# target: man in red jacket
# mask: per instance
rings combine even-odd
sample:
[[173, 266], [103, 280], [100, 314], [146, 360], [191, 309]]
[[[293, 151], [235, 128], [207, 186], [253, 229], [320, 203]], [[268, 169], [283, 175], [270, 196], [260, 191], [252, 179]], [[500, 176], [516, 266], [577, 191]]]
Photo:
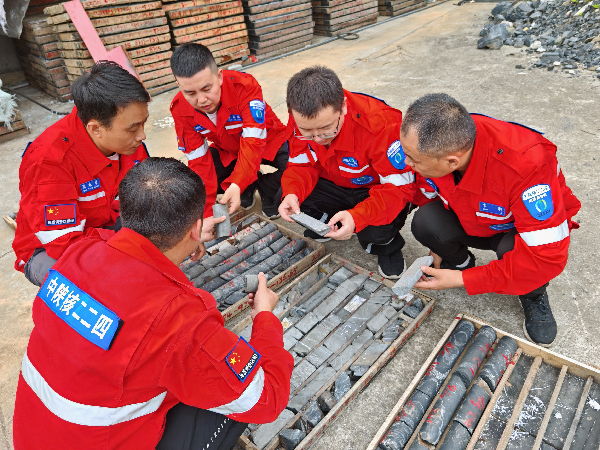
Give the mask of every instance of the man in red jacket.
[[150, 158], [131, 169], [120, 184], [120, 199], [123, 228], [115, 234], [113, 230], [97, 229], [91, 236], [72, 245], [50, 271], [33, 304], [34, 326], [23, 361], [16, 397], [13, 428], [15, 450], [84, 448], [89, 450], [130, 449], [230, 449], [248, 423], [266, 423], [275, 420], [288, 403], [293, 359], [283, 347], [283, 331], [280, 321], [271, 313], [277, 302], [277, 295], [266, 288], [266, 279], [261, 273], [259, 288], [251, 300], [253, 324], [251, 339], [247, 342], [226, 329], [213, 296], [192, 286], [178, 266], [189, 255], [203, 250], [201, 234], [205, 195], [203, 181], [184, 164], [173, 159]]
[[[519, 296], [525, 314], [524, 333], [532, 342], [548, 347], [555, 341], [557, 326], [551, 310], [546, 289], [548, 282], [561, 273], [567, 262], [571, 228], [579, 228], [572, 218], [582, 206], [567, 186], [556, 156], [557, 147], [538, 132], [518, 124], [504, 122], [480, 115], [470, 115], [462, 105], [446, 94], [431, 94], [418, 99], [408, 109], [402, 122], [401, 139], [407, 162], [417, 173], [417, 186], [424, 197], [438, 200], [425, 204], [416, 212], [412, 222], [414, 237], [436, 255], [435, 268], [422, 268], [430, 277], [414, 285], [419, 289], [443, 289], [464, 286], [470, 295], [492, 292]], [[499, 260], [475, 268], [475, 258], [468, 247], [495, 251]]]
[[120, 181], [128, 170], [149, 155], [142, 141], [145, 139], [144, 125], [148, 117], [148, 104], [150, 98], [142, 83], [115, 63], [104, 62], [94, 65], [89, 73], [77, 79], [71, 89], [76, 106], [71, 113], [50, 127], [26, 148], [19, 171], [20, 208], [17, 217], [17, 228], [13, 246], [17, 259], [14, 268], [23, 272], [29, 281], [40, 287], [50, 268], [68, 247], [99, 227], [120, 228], [117, 189]]
[[345, 91], [336, 73], [326, 67], [317, 66], [301, 70], [289, 80], [287, 91], [287, 102], [290, 113], [288, 125], [290, 129], [290, 159], [282, 180], [283, 200], [279, 208], [282, 218], [291, 222], [290, 215], [301, 211], [328, 224], [333, 229], [323, 238], [307, 229], [304, 235], [324, 243], [331, 238], [339, 240], [350, 239], [355, 231], [360, 244], [368, 252], [378, 256], [379, 270], [382, 276], [393, 279], [399, 278], [405, 267], [402, 251], [404, 241], [399, 232], [405, 221], [410, 208], [407, 199], [412, 198], [414, 175], [404, 162], [404, 155], [398, 139], [402, 113], [381, 100], [362, 94]]
[[[260, 85], [251, 75], [235, 71], [219, 70], [210, 51], [202, 44], [188, 43], [177, 48], [171, 58], [171, 68], [180, 88], [171, 105], [171, 112], [175, 123], [178, 147], [188, 159], [188, 164], [203, 180], [207, 188], [206, 217], [212, 216], [212, 207], [218, 193], [225, 193], [219, 203], [225, 204], [229, 202], [231, 213], [239, 207], [250, 208], [254, 203], [254, 191], [258, 189], [262, 202], [264, 214], [270, 218], [278, 218], [277, 210], [281, 197], [281, 176], [286, 166], [288, 153], [286, 128], [264, 101]], [[276, 172], [265, 174], [259, 173], [260, 163], [276, 168]]]

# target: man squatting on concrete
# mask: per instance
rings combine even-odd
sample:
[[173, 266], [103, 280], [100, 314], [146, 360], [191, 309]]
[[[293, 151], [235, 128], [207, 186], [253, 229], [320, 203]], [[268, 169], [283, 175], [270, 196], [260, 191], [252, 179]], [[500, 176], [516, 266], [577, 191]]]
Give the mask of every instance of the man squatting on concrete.
[[[415, 101], [407, 110], [401, 126], [401, 140], [407, 163], [416, 173], [416, 185], [423, 196], [414, 203], [423, 204], [415, 214], [412, 223], [412, 231], [416, 239], [435, 254], [434, 268], [422, 267], [426, 275], [414, 286], [418, 289], [444, 289], [464, 286], [470, 295], [492, 292], [519, 296], [524, 312], [524, 333], [532, 342], [548, 347], [555, 341], [557, 326], [551, 310], [546, 289], [550, 280], [560, 274], [567, 263], [571, 229], [579, 227], [572, 219], [582, 205], [567, 185], [556, 156], [557, 147], [538, 132], [518, 124], [508, 123], [477, 114], [469, 114], [463, 106], [447, 94], [429, 94]], [[475, 258], [468, 247], [495, 251], [499, 260], [475, 268]]]
[[[325, 67], [316, 66], [300, 71], [291, 78], [287, 87], [287, 104], [289, 109], [290, 147], [289, 163], [282, 177], [283, 199], [279, 209], [282, 218], [291, 222], [290, 215], [301, 211], [333, 227], [324, 239], [348, 240], [356, 231], [360, 245], [368, 252], [378, 256], [379, 270], [382, 276], [394, 279], [400, 276], [405, 267], [402, 251], [404, 241], [399, 232], [408, 214], [413, 193], [414, 174], [404, 163], [398, 138], [402, 116], [400, 111], [390, 107], [383, 101], [369, 96], [344, 90], [339, 79], [333, 71]], [[322, 237], [307, 229], [303, 235], [322, 242]]]
[[[219, 70], [210, 51], [202, 44], [188, 43], [177, 48], [171, 58], [171, 69], [181, 90], [171, 102], [171, 112], [175, 123], [178, 147], [187, 157], [189, 167], [203, 179], [207, 189], [206, 217], [212, 216], [212, 207], [218, 193], [225, 192], [219, 203], [229, 204], [231, 214], [241, 206], [249, 209], [254, 203], [254, 192], [257, 188], [262, 199], [263, 214], [271, 219], [279, 217], [277, 209], [281, 199], [281, 177], [288, 160], [287, 130], [263, 99], [262, 90], [255, 78], [248, 74], [235, 71]], [[259, 173], [260, 163], [277, 168], [274, 173], [265, 174]]]
[[55, 449], [157, 449], [162, 450], [231, 449], [246, 426], [246, 422], [267, 423], [275, 420], [288, 403], [293, 359], [283, 347], [283, 327], [272, 311], [278, 300], [277, 295], [266, 287], [266, 278], [260, 273], [258, 292], [250, 295], [253, 323], [249, 344], [228, 330], [212, 296], [192, 286], [178, 266], [190, 254], [204, 252], [201, 235], [205, 197], [204, 185], [200, 177], [182, 163], [173, 159], [149, 158], [132, 168], [120, 183], [121, 231], [96, 229], [83, 239], [71, 245], [53, 267], [33, 303], [34, 326], [23, 361], [17, 389], [13, 424], [14, 450]]

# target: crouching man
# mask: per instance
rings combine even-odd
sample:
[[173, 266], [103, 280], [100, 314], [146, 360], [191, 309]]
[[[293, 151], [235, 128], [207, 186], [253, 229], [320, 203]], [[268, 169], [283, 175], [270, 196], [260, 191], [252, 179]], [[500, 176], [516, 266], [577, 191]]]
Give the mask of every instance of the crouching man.
[[231, 449], [245, 427], [245, 422], [264, 423], [273, 421], [288, 404], [293, 358], [283, 347], [283, 331], [280, 321], [271, 313], [279, 298], [267, 288], [264, 275], [260, 275], [259, 290], [251, 298], [253, 325], [250, 343], [224, 328], [224, 322], [212, 295], [193, 287], [178, 267], [187, 256], [203, 248], [201, 237], [205, 190], [201, 179], [182, 163], [173, 159], [150, 158], [131, 169], [120, 184], [122, 228], [119, 232], [101, 229], [69, 247], [61, 259], [54, 265], [33, 304], [34, 326], [23, 361], [18, 384], [13, 424], [15, 450], [52, 449]]
[[[518, 124], [504, 122], [480, 115], [468, 113], [462, 105], [446, 94], [431, 94], [418, 99], [407, 110], [401, 127], [401, 140], [407, 162], [417, 174], [417, 185], [424, 196], [437, 200], [420, 207], [412, 220], [412, 231], [416, 239], [436, 255], [435, 268], [424, 268], [424, 272], [432, 277], [415, 284], [417, 289], [443, 289], [464, 286], [470, 295], [489, 293], [519, 295], [525, 317], [523, 328], [526, 337], [538, 345], [549, 347], [557, 336], [557, 325], [552, 313], [546, 289], [550, 281], [561, 273], [567, 263], [571, 229], [579, 227], [572, 219], [582, 205], [566, 184], [556, 156], [557, 147], [538, 132]], [[474, 257], [468, 247], [494, 251], [499, 259], [477, 268]]]

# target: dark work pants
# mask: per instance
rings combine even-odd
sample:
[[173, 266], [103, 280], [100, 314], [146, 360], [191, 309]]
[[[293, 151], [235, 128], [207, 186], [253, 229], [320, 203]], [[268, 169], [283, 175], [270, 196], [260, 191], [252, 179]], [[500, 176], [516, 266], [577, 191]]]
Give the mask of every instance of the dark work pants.
[[[338, 212], [351, 209], [369, 197], [369, 188], [346, 188], [338, 186], [329, 180], [320, 177], [314, 189], [301, 205], [301, 211], [317, 219], [327, 223], [330, 218]], [[389, 225], [368, 226], [356, 234], [360, 244], [368, 253], [376, 255], [389, 255], [402, 249], [405, 243], [399, 232], [405, 222], [411, 207], [409, 203]]]
[[[262, 159], [261, 164], [270, 166], [277, 169], [275, 172], [267, 174], [258, 174], [258, 181], [256, 186], [262, 199], [265, 198], [274, 199], [278, 194], [281, 187], [281, 179], [284, 171], [287, 165], [289, 155], [288, 142], [286, 141], [278, 150], [273, 161]], [[219, 152], [215, 147], [209, 147], [213, 158], [217, 179], [217, 194], [221, 194], [225, 191], [221, 188], [221, 183], [230, 176], [234, 169], [237, 159], [233, 161], [226, 167], [221, 163]]]
[[247, 423], [240, 423], [220, 414], [179, 403], [169, 410], [166, 417], [164, 433], [155, 450], [229, 450], [234, 446], [246, 427]]
[[[428, 248], [450, 264], [457, 265], [463, 264], [467, 260], [469, 247], [485, 250], [491, 250], [495, 251], [498, 259], [502, 259], [504, 254], [514, 249], [516, 232], [514, 228], [509, 231], [496, 234], [490, 237], [468, 236], [455, 213], [451, 210], [446, 209], [442, 201], [436, 201], [420, 207], [413, 217], [411, 228], [413, 235], [420, 243]], [[548, 282], [539, 288], [522, 296], [529, 298], [537, 297], [545, 292]]]

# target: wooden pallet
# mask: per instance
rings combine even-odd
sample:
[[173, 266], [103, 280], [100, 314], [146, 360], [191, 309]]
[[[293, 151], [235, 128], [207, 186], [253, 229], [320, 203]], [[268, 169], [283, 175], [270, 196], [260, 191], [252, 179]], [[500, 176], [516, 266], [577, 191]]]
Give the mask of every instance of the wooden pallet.
[[288, 23], [294, 20], [300, 19], [304, 19], [306, 20], [311, 19], [312, 13], [311, 9], [307, 9], [297, 12], [288, 14], [284, 14], [280, 16], [271, 17], [264, 19], [259, 20], [255, 22], [248, 22], [248, 26], [249, 30], [257, 30], [265, 28], [275, 24], [283, 24]]
[[345, 9], [341, 9], [337, 11], [328, 13], [314, 13], [313, 18], [315, 21], [315, 25], [321, 22], [330, 21], [330, 23], [334, 19], [340, 18], [348, 16], [352, 14], [371, 9], [375, 10], [377, 7], [377, 0], [367, 2]]
[[[548, 424], [554, 412], [555, 403], [560, 391], [565, 375], [570, 373], [586, 380], [579, 402], [564, 445], [563, 450], [569, 450], [581, 418], [582, 413], [592, 382], [600, 383], [600, 369], [563, 356], [505, 332], [484, 321], [466, 314], [459, 314], [437, 344], [408, 387], [391, 411], [368, 446], [366, 450], [375, 450], [392, 424], [396, 419], [402, 408], [460, 321], [465, 320], [472, 322], [477, 330], [485, 325], [491, 326], [495, 330], [498, 339], [508, 335], [518, 343], [518, 349], [512, 360], [502, 377], [483, 413], [466, 449], [473, 450], [490, 416], [508, 381], [515, 366], [522, 355], [527, 355], [534, 359], [506, 426], [498, 444], [497, 449], [501, 450], [505, 449], [513, 432], [515, 423], [519, 417], [535, 377], [542, 362], [560, 369], [560, 373], [556, 385], [552, 387], [553, 393], [538, 431], [538, 435], [532, 448], [537, 450], [541, 444]], [[407, 450], [417, 437], [419, 431], [439, 395], [433, 399], [422, 420], [405, 447]], [[443, 392], [446, 384], [460, 361], [459, 359], [438, 392]], [[518, 448], [527, 448], [522, 445]], [[476, 374], [474, 382], [478, 379]], [[481, 367], [486, 363], [482, 362]]]
[[[313, 2], [313, 14], [329, 14], [350, 8], [355, 7], [369, 2], [372, 0], [352, 0], [352, 1], [340, 4], [333, 6], [315, 6]], [[380, 3], [383, 0], [379, 0]]]
[[291, 35], [303, 31], [307, 30], [311, 30], [311, 34], [314, 25], [312, 21], [310, 21], [294, 26], [289, 26], [283, 29], [278, 30], [271, 33], [264, 34], [256, 36], [257, 35], [252, 35], [249, 39], [253, 42], [257, 42], [268, 41], [276, 39], [286, 35]]
[[[413, 289], [412, 294], [420, 297], [424, 305], [422, 311], [413, 319], [400, 313], [396, 316], [408, 323], [402, 333], [390, 345], [369, 369], [335, 405], [298, 445], [294, 450], [306, 450], [318, 439], [343, 411], [369, 383], [372, 379], [403, 346], [431, 313], [435, 304], [435, 299]], [[328, 277], [342, 267], [346, 268], [356, 274], [364, 274], [388, 287], [392, 287], [394, 283], [381, 277], [378, 273], [373, 272], [356, 265], [345, 259], [333, 254], [329, 254], [314, 264], [300, 276], [282, 289], [276, 292], [281, 298], [315, 271], [324, 271], [326, 266], [331, 267], [326, 277], [322, 278], [312, 287], [293, 302], [277, 316], [280, 320], [284, 320], [292, 308], [308, 299], [327, 284]], [[342, 372], [346, 371], [368, 346], [371, 342], [367, 342], [349, 361], [345, 363], [317, 393], [310, 398], [303, 409], [296, 414], [283, 428], [292, 428], [308, 406], [314, 403], [325, 390], [329, 389]], [[231, 328], [234, 333], [240, 333], [252, 322], [250, 317], [246, 317]], [[281, 443], [277, 435], [262, 450], [274, 450], [280, 447]], [[237, 443], [244, 449], [248, 450], [252, 448], [249, 444], [254, 445], [247, 439]], [[328, 361], [336, 357], [346, 347], [352, 342], [351, 338], [345, 345], [331, 355]], [[297, 391], [310, 382], [312, 375], [296, 390]], [[372, 337], [377, 338], [381, 333], [380, 331]], [[392, 317], [389, 322], [397, 319]], [[363, 330], [359, 329], [357, 335]]]
[[343, 26], [343, 23], [348, 22], [372, 15], [373, 13], [377, 12], [377, 6], [376, 1], [368, 4], [368, 8], [333, 18], [329, 18], [319, 17], [313, 14], [313, 19], [315, 23], [315, 26], [321, 28], [325, 26], [331, 29], [334, 29], [334, 26]]
[[330, 26], [321, 26], [315, 25], [314, 34], [317, 35], [331, 36], [335, 36], [341, 33], [345, 33], [365, 26], [377, 22], [378, 13], [377, 10], [374, 14], [364, 17], [360, 17], [356, 19], [336, 25]]
[[257, 51], [257, 54], [268, 53], [276, 49], [269, 50], [274, 46], [279, 45], [289, 46], [312, 40], [313, 32], [312, 27], [310, 28], [301, 30], [294, 33], [284, 35], [277, 38], [255, 42], [254, 41], [250, 43], [250, 48]]
[[426, 2], [419, 0], [413, 0], [415, 1], [405, 2], [403, 4], [391, 7], [389, 6], [379, 6], [378, 9], [380, 15], [385, 16], [396, 16], [415, 10], [423, 8], [427, 6]]
[[14, 139], [24, 136], [30, 133], [29, 129], [25, 128], [22, 128], [22, 129], [14, 131], [4, 134], [0, 135], [0, 144], [8, 141]]

